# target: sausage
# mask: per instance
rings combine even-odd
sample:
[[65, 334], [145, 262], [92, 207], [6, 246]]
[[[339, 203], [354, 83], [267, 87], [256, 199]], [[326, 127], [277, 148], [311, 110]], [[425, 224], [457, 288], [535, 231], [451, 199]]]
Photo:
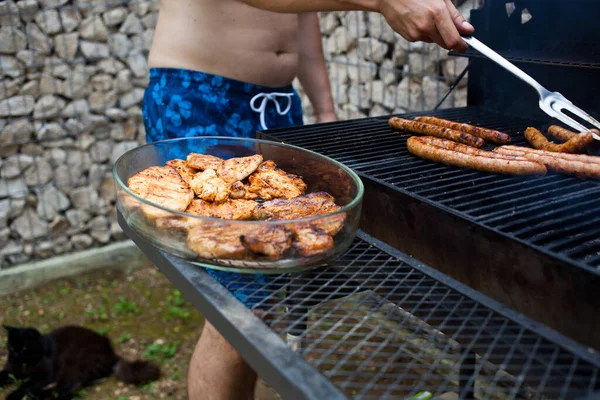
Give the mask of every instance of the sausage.
[[585, 132], [580, 134], [576, 134], [562, 144], [558, 144], [548, 141], [544, 135], [538, 130], [529, 126], [524, 133], [526, 139], [534, 148], [552, 152], [575, 153], [579, 153], [581, 152], [594, 141], [594, 139], [591, 132]]
[[479, 127], [463, 123], [459, 123], [434, 117], [422, 116], [414, 118], [416, 119], [414, 120], [443, 127], [467, 133], [498, 144], [507, 144], [511, 142], [511, 138], [508, 134], [494, 130]]
[[548, 134], [554, 138], [563, 142], [567, 141], [573, 137], [577, 136], [577, 133], [561, 127], [556, 125], [552, 125], [547, 129]]
[[403, 130], [418, 134], [443, 138], [448, 139], [471, 146], [479, 148], [485, 144], [484, 140], [467, 133], [462, 132], [450, 129], [417, 121], [413, 121], [395, 117], [391, 117], [388, 122], [391, 127], [398, 130]]
[[600, 179], [600, 157], [549, 152], [548, 151], [538, 150], [515, 146], [502, 146], [493, 150], [500, 154], [523, 156], [530, 160], [542, 163], [550, 170], [560, 174], [571, 175], [584, 178]]
[[501, 155], [501, 154], [483, 150], [468, 146], [448, 140], [428, 136], [424, 136], [426, 137], [421, 137], [422, 141], [432, 145], [450, 150], [452, 150], [467, 154], [495, 158], [513, 159], [517, 160], [526, 161], [529, 160], [525, 157], [519, 156]]
[[519, 153], [523, 154], [528, 153], [537, 154], [547, 156], [551, 156], [555, 158], [563, 159], [568, 161], [585, 163], [596, 164], [600, 165], [600, 156], [595, 156], [579, 154], [559, 153], [542, 150], [534, 149], [527, 147], [519, 146], [507, 145], [505, 146], [496, 147], [493, 151], [502, 154]]
[[407, 144], [408, 149], [412, 154], [425, 159], [456, 167], [467, 168], [490, 173], [498, 173], [514, 175], [544, 175], [547, 171], [544, 165], [537, 162], [504, 158], [497, 158], [464, 153], [436, 146], [432, 144], [420, 137], [413, 136], [408, 139]]

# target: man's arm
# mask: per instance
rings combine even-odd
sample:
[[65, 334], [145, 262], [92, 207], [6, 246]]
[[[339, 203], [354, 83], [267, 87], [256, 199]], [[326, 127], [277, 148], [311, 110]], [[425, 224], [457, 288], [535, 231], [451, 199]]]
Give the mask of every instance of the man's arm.
[[385, 17], [391, 28], [410, 41], [417, 41], [434, 42], [444, 48], [465, 51], [468, 47], [459, 34], [471, 34], [474, 29], [457, 10], [451, 0], [241, 0], [251, 6], [262, 9], [283, 13], [297, 13], [327, 11], [340, 11], [361, 10], [379, 12]]
[[323, 53], [320, 28], [318, 17], [315, 12], [299, 14], [299, 28], [298, 49], [299, 55], [298, 78], [313, 106], [314, 112], [317, 122], [329, 122], [337, 120], [334, 109], [330, 85]]

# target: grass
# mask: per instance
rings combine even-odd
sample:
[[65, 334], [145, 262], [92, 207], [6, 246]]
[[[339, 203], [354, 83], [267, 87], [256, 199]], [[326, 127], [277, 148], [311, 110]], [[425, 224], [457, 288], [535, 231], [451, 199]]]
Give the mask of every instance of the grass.
[[[111, 339], [117, 353], [130, 360], [140, 358], [153, 360], [161, 365], [162, 377], [159, 381], [140, 387], [124, 385], [113, 377], [80, 391], [77, 398], [95, 400], [114, 399], [123, 400], [136, 399], [140, 400], [164, 398], [179, 400], [187, 399], [186, 382], [187, 366], [203, 324], [203, 318], [155, 267], [139, 269], [129, 273], [119, 270], [106, 270], [53, 282], [32, 290], [0, 298], [0, 309], [2, 313], [2, 323], [17, 326], [34, 326], [44, 333], [60, 326], [75, 324], [87, 327]], [[0, 331], [0, 362], [3, 366], [7, 356], [5, 331]], [[12, 389], [4, 388], [0, 397]]]

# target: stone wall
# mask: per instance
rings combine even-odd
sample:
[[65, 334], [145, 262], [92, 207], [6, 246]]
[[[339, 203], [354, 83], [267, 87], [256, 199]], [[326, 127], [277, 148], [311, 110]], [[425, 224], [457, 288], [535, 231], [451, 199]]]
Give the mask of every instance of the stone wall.
[[[136, 0], [119, 3], [101, 0], [8, 0], [0, 3], [0, 268], [121, 240], [125, 237], [116, 223], [114, 183], [111, 172], [112, 164], [120, 154], [143, 143], [145, 134], [141, 118], [141, 105], [148, 78], [147, 53], [150, 47], [157, 18], [158, 1]], [[448, 88], [448, 84], [463, 68], [464, 60], [451, 60], [433, 45], [410, 44], [394, 33], [378, 15], [365, 13], [322, 13], [323, 43], [338, 114], [341, 119], [356, 118], [432, 108]], [[466, 95], [463, 82], [456, 92], [443, 106], [464, 106]], [[308, 99], [302, 95], [307, 124], [314, 120]]]
[[[392, 30], [380, 14], [363, 12], [330, 12], [320, 14], [321, 30], [323, 34], [323, 47], [330, 77], [337, 116], [342, 119], [351, 119], [433, 109], [448, 92], [450, 87], [467, 65], [467, 59], [462, 57], [450, 57], [448, 53], [434, 44], [410, 43]], [[460, 107], [466, 106], [467, 90], [467, 76], [466, 75], [439, 108]], [[303, 102], [307, 123], [313, 122], [311, 105], [297, 82], [296, 86], [303, 96]], [[474, 2], [470, 0], [461, 2], [459, 9], [468, 19]]]
[[135, 1], [111, 4], [102, 0], [9, 0], [0, 2], [0, 166], [0, 265], [5, 266], [94, 246], [99, 246], [124, 238], [114, 218], [115, 193], [111, 173], [111, 164], [121, 153], [142, 143], [145, 134], [141, 118], [141, 103], [148, 78], [147, 53], [150, 47], [157, 18], [158, 3], [154, 1]]

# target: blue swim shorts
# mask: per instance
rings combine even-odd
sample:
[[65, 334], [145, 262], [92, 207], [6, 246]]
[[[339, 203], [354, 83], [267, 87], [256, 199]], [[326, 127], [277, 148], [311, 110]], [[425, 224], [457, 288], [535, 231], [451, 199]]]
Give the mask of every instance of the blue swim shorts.
[[[176, 138], [204, 136], [222, 136], [255, 138], [257, 130], [303, 125], [301, 101], [297, 93], [291, 85], [277, 88], [264, 87], [197, 71], [172, 68], [151, 68], [149, 84], [145, 91], [143, 106], [143, 117], [147, 142]], [[232, 273], [207, 268], [207, 272], [225, 287], [248, 308], [261, 308], [268, 292], [261, 289], [273, 279], [269, 275]], [[186, 155], [178, 155], [180, 159]]]

